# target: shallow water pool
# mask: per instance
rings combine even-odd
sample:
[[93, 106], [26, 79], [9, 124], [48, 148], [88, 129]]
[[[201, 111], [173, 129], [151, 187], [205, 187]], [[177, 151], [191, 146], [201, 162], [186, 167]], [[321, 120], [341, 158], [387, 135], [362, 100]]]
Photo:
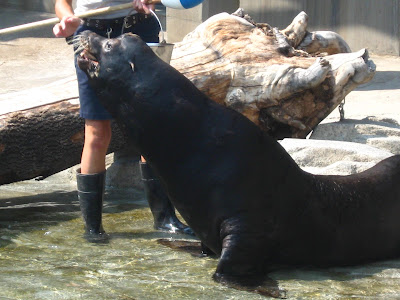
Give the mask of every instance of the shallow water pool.
[[[113, 190], [107, 192], [103, 222], [105, 228], [111, 238], [109, 244], [89, 244], [82, 238], [83, 228], [74, 184], [55, 182], [50, 179], [41, 182], [29, 181], [0, 187], [0, 299], [151, 299], [267, 299], [259, 295], [228, 288], [214, 282], [211, 278], [218, 261], [212, 258], [198, 258], [186, 253], [170, 249], [157, 243], [158, 238], [176, 237], [167, 233], [157, 232], [152, 229], [152, 217], [142, 192], [137, 190], [121, 191]], [[350, 268], [339, 268], [321, 269], [307, 268], [282, 270], [272, 273], [271, 277], [277, 280], [280, 287], [286, 289], [288, 299], [400, 299], [400, 260], [382, 262]]]

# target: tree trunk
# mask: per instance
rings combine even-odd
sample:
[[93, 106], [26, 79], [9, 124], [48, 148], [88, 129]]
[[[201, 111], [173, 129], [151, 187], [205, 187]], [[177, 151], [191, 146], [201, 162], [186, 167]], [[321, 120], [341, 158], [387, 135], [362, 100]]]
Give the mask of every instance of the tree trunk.
[[[181, 42], [175, 45], [171, 64], [188, 78], [214, 101], [237, 110], [276, 138], [291, 137], [303, 138], [340, 103], [348, 93], [358, 85], [369, 81], [373, 76], [375, 69], [365, 49], [358, 52], [325, 56], [324, 52], [330, 54], [350, 51], [349, 47], [337, 34], [330, 32], [320, 32], [310, 33], [306, 31], [308, 18], [304, 12], [300, 13], [288, 27], [281, 31], [266, 24], [256, 24], [241, 9], [231, 16], [225, 13], [214, 16], [199, 26]], [[0, 96], [0, 184], [40, 177], [46, 177], [79, 163], [84, 139], [84, 123], [78, 112], [78, 95], [76, 79], [68, 79], [37, 89]], [[127, 142], [117, 126], [113, 123], [113, 137], [109, 152], [124, 148]], [[315, 59], [315, 55], [324, 56]]]
[[217, 102], [239, 111], [271, 135], [279, 139], [286, 137], [305, 138], [331, 111], [335, 109], [349, 92], [359, 85], [372, 79], [376, 67], [369, 59], [367, 50], [363, 49], [354, 53], [350, 53], [350, 48], [340, 36], [332, 32], [318, 32], [310, 33], [306, 31], [308, 16], [302, 11], [287, 28], [281, 31], [266, 24], [257, 24], [241, 10], [237, 12], [231, 15], [224, 13], [213, 16], [187, 35], [182, 42], [175, 44], [171, 64], [188, 78], [201, 90]]
[[[72, 81], [64, 81], [59, 84], [51, 85], [41, 89], [35, 89], [12, 95], [6, 100], [12, 102], [16, 96], [21, 102], [17, 104], [22, 107], [21, 103], [25, 103], [25, 108], [17, 111], [13, 111], [0, 115], [0, 185], [28, 179], [46, 177], [79, 163], [84, 139], [84, 120], [79, 117], [79, 105], [76, 96], [66, 100], [59, 100], [51, 91], [55, 86], [59, 90], [69, 90]], [[113, 138], [108, 152], [113, 152], [124, 147], [126, 142], [123, 135], [115, 124], [113, 124]], [[32, 99], [39, 98], [40, 94], [48, 97], [43, 105], [32, 107]], [[3, 105], [3, 109], [9, 108], [13, 106]]]

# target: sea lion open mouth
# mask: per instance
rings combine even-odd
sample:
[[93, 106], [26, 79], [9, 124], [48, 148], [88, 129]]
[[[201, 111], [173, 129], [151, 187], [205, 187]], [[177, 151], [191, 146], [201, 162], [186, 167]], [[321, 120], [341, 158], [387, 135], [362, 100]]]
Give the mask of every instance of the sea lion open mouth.
[[100, 69], [100, 66], [98, 60], [89, 45], [89, 37], [84, 35], [79, 35], [74, 38], [74, 44], [76, 48], [75, 54], [78, 54], [77, 61], [79, 68], [85, 71], [91, 78], [98, 77]]
[[83, 50], [78, 58], [78, 65], [81, 69], [86, 70], [86, 71], [90, 77], [98, 77], [99, 72], [100, 70], [100, 66], [98, 61], [97, 61], [95, 56], [87, 50]]

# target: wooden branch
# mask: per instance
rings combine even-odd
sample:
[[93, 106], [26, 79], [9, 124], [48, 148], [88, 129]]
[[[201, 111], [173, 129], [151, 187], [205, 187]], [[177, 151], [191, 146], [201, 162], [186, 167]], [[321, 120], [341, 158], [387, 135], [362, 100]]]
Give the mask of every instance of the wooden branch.
[[300, 13], [299, 13], [292, 22], [286, 29], [282, 30], [282, 34], [284, 34], [287, 38], [291, 46], [295, 48], [299, 45], [304, 38], [307, 33], [308, 20], [308, 16], [304, 11]]
[[342, 37], [336, 33], [331, 31], [318, 31], [314, 32], [308, 32], [305, 36], [301, 43], [297, 47], [297, 49], [301, 50], [313, 55], [325, 54], [330, 55], [341, 53], [350, 53], [351, 49]]
[[[241, 11], [233, 15], [224, 13], [213, 16], [198, 27], [175, 46], [171, 62], [173, 66], [187, 77], [201, 90], [217, 102], [230, 107], [240, 112], [276, 138], [292, 137], [303, 138], [340, 103], [347, 94], [358, 85], [370, 81], [375, 73], [375, 65], [368, 59], [368, 52], [364, 49], [358, 52], [320, 58], [312, 57], [313, 53], [329, 52], [328, 45], [337, 44], [336, 51], [347, 52], [349, 48], [345, 47], [345, 42], [338, 35], [324, 34], [331, 39], [328, 44], [320, 42], [320, 46], [308, 53], [301, 49], [295, 49], [291, 45], [298, 45], [308, 51], [310, 47], [304, 47], [305, 41], [300, 42], [301, 37], [307, 37], [306, 28], [307, 16], [303, 11], [285, 30], [280, 31], [269, 26], [258, 26], [242, 16], [247, 16]], [[316, 45], [315, 41], [311, 44]]]
[[[84, 138], [84, 120], [79, 117], [79, 105], [76, 99], [63, 100], [51, 98], [43, 100], [49, 104], [37, 106], [29, 100], [23, 101], [30, 96], [38, 98], [37, 89], [17, 93], [21, 101], [20, 106], [25, 109], [0, 115], [0, 185], [33, 178], [43, 178], [59, 172], [80, 162]], [[113, 137], [109, 150], [109, 154], [126, 146], [126, 140], [116, 124], [113, 124]], [[46, 88], [42, 88], [42, 94], [49, 96], [53, 88], [51, 84]], [[65, 85], [59, 84], [58, 88], [63, 91], [65, 87], [70, 87], [70, 82], [64, 81]], [[9, 100], [16, 100], [14, 93]]]
[[[3, 29], [0, 29], [0, 36], [3, 35], [29, 30], [55, 24], [61, 21], [58, 17], [52, 18], [35, 22], [20, 25]], [[118, 11], [128, 9], [132, 9], [133, 7], [131, 3], [127, 3], [125, 4], [117, 5], [110, 7], [105, 7], [89, 11], [76, 15], [77, 17], [82, 18], [91, 17]]]

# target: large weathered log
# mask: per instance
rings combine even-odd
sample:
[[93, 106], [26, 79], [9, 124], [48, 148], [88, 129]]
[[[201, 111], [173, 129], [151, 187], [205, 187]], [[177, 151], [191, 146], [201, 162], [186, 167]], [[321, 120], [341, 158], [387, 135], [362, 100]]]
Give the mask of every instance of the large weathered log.
[[266, 24], [256, 24], [240, 10], [233, 15], [222, 13], [210, 18], [185, 37], [183, 41], [175, 45], [171, 64], [185, 75], [200, 89], [217, 102], [235, 109], [277, 138], [290, 137], [304, 138], [340, 103], [349, 92], [357, 86], [372, 79], [376, 67], [369, 59], [367, 50], [363, 49], [357, 52], [333, 55], [315, 58], [313, 54], [323, 55], [350, 51], [350, 49], [340, 36], [331, 32], [323, 32], [310, 33], [306, 32], [308, 17], [304, 12], [300, 13], [286, 29], [281, 31]]
[[[36, 89], [36, 92], [41, 91], [40, 93], [35, 93], [35, 89], [15, 94], [2, 101], [2, 108], [11, 112], [0, 115], [0, 185], [28, 179], [46, 177], [79, 163], [82, 150], [84, 135], [84, 121], [79, 116], [79, 105], [76, 96], [66, 100], [60, 100], [53, 92], [53, 87], [57, 87], [57, 91], [70, 89], [71, 80], [67, 80], [58, 84]], [[113, 123], [113, 139], [109, 151], [112, 152], [125, 146], [125, 139], [117, 126]], [[45, 101], [31, 101], [45, 96], [50, 97]], [[14, 97], [19, 97], [20, 102], [16, 103]], [[15, 105], [11, 106], [6, 104], [7, 100]]]

